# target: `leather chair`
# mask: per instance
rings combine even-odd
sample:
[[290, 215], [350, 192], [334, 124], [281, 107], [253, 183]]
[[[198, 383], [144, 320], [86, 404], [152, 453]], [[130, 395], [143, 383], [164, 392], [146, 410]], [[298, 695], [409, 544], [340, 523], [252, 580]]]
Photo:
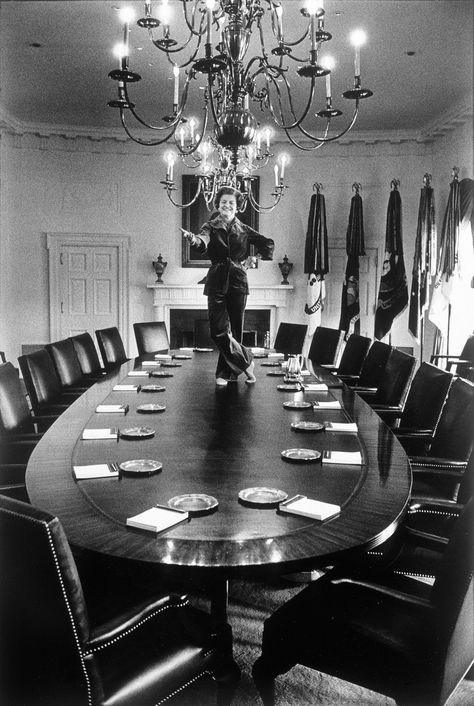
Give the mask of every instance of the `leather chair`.
[[122, 339], [117, 327], [110, 327], [104, 329], [96, 330], [96, 336], [100, 353], [102, 358], [103, 364], [106, 371], [111, 370], [121, 365], [129, 360], [126, 353]]
[[326, 327], [318, 326], [314, 333], [308, 355], [308, 359], [315, 365], [326, 365], [335, 366], [337, 362], [343, 342], [345, 332], [341, 330]]
[[52, 360], [47, 350], [43, 348], [29, 354], [20, 356], [18, 360], [33, 411], [38, 415], [59, 415], [80, 396], [80, 392], [65, 391], [61, 384]]
[[71, 337], [74, 347], [83, 375], [92, 377], [98, 379], [105, 374], [105, 370], [101, 365], [99, 357], [93, 340], [90, 334], [86, 332]]
[[474, 384], [462, 378], [456, 378], [452, 384], [437, 426], [432, 436], [420, 433], [400, 433], [399, 438], [406, 442], [416, 440], [418, 453], [410, 455], [409, 458], [413, 473], [413, 495], [450, 499], [456, 499], [460, 481], [466, 469], [474, 444]]
[[220, 693], [220, 704], [229, 703], [240, 672], [232, 657], [230, 625], [215, 622], [208, 614], [190, 606], [186, 596], [160, 593], [155, 583], [143, 584], [135, 573], [134, 580], [121, 581], [118, 572], [109, 581], [106, 568], [96, 580], [94, 591], [82, 580], [59, 520], [49, 514], [31, 506], [0, 496], [0, 533], [2, 537], [0, 556], [2, 590], [0, 598], [2, 679], [0, 701], [11, 706], [60, 706], [154, 706], [159, 703], [182, 704], [187, 693], [198, 694], [194, 703], [211, 703], [216, 683]]
[[444, 361], [447, 370], [450, 371], [454, 366], [456, 375], [472, 381], [474, 376], [474, 334], [468, 337], [459, 356], [433, 354], [429, 361], [437, 365]]
[[298, 664], [329, 674], [393, 698], [401, 706], [440, 706], [447, 701], [474, 661], [474, 642], [472, 636], [474, 601], [474, 554], [472, 550], [474, 527], [473, 503], [471, 499], [457, 522], [452, 536], [443, 554], [433, 587], [389, 572], [352, 572], [332, 571], [310, 585], [276, 611], [265, 621], [261, 656], [254, 665], [253, 677], [265, 706], [274, 705], [274, 678]]
[[450, 388], [453, 381], [453, 375], [427, 362], [423, 362], [414, 375], [403, 410], [402, 412], [397, 408], [392, 408], [388, 405], [383, 406], [379, 405], [377, 411], [384, 421], [391, 426], [392, 430], [395, 434], [399, 433], [420, 432], [432, 435], [437, 425]]
[[416, 359], [412, 356], [393, 348], [390, 352], [385, 368], [384, 373], [375, 392], [357, 385], [352, 387], [354, 391], [367, 401], [376, 412], [382, 411], [385, 407], [394, 408], [401, 412], [404, 406], [415, 370], [416, 364]]
[[371, 388], [375, 391], [383, 377], [386, 364], [392, 348], [391, 346], [380, 341], [375, 341], [370, 347], [362, 366], [361, 371], [359, 376], [338, 374], [338, 377], [347, 385], [351, 387], [355, 385], [366, 388]]
[[144, 322], [134, 323], [133, 326], [139, 356], [152, 353], [168, 353], [169, 349], [169, 338], [164, 321], [154, 321], [150, 322]]
[[30, 411], [19, 378], [18, 373], [12, 364], [8, 362], [0, 365], [0, 493], [11, 495], [20, 499], [27, 500], [25, 484], [25, 475], [26, 465], [31, 453], [42, 436], [42, 431], [46, 430], [56, 418], [55, 416], [33, 416]]
[[63, 388], [69, 390], [82, 392], [88, 389], [96, 381], [91, 378], [86, 378], [83, 374], [72, 339], [68, 338], [48, 344], [45, 347], [50, 355]]
[[286, 355], [293, 354], [300, 354], [302, 350], [307, 330], [307, 325], [301, 324], [282, 322], [279, 326], [274, 343], [274, 348], [276, 352], [283, 353]]
[[343, 375], [347, 375], [356, 377], [360, 375], [361, 369], [371, 344], [371, 339], [367, 337], [356, 334], [351, 334], [348, 339], [343, 349], [339, 363], [337, 367], [330, 364], [322, 364], [323, 367], [334, 372], [336, 376]]

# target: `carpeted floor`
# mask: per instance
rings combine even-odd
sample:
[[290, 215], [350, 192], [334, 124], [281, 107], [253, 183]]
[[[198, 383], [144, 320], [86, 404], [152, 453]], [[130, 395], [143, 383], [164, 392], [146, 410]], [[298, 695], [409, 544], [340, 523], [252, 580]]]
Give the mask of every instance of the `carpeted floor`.
[[[264, 620], [280, 605], [302, 590], [303, 586], [283, 582], [270, 585], [266, 583], [231, 581], [229, 588], [229, 621], [232, 626], [234, 638], [234, 656], [242, 671], [242, 677], [232, 706], [257, 706], [261, 704], [251, 676], [252, 665], [260, 654], [261, 639]], [[394, 706], [395, 702], [391, 699], [360, 687], [300, 666], [297, 666], [277, 680], [277, 706]], [[472, 706], [474, 702], [474, 681], [464, 680], [450, 699], [448, 706]], [[203, 600], [196, 598], [195, 602], [203, 607], [209, 608]], [[195, 704], [195, 706], [209, 706], [206, 704]]]

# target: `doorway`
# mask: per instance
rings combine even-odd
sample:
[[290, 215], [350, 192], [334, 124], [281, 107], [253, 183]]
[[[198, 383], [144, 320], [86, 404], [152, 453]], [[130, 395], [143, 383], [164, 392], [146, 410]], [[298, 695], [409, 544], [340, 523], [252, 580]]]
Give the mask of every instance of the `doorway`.
[[128, 262], [130, 243], [129, 236], [109, 234], [70, 234], [66, 233], [54, 234], [48, 233], [47, 238], [47, 246], [49, 253], [49, 284], [50, 336], [52, 341], [69, 337], [86, 331], [93, 334], [95, 330], [116, 325], [123, 337], [126, 348], [128, 344]]

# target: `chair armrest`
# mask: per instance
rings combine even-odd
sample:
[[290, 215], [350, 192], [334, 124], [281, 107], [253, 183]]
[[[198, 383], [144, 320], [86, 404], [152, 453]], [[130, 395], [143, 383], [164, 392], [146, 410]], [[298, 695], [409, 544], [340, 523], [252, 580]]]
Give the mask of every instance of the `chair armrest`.
[[174, 594], [165, 596], [151, 602], [139, 604], [135, 609], [123, 614], [103, 625], [91, 629], [91, 634], [89, 640], [85, 643], [84, 648], [86, 652], [94, 652], [102, 649], [113, 643], [137, 629], [144, 623], [156, 618], [165, 611], [183, 608], [189, 605], [187, 596], [181, 596]]
[[362, 395], [373, 396], [374, 396], [377, 391], [377, 388], [373, 387], [372, 387], [351, 386], [351, 389], [358, 394]]
[[38, 430], [38, 432], [42, 432], [47, 430], [56, 420], [58, 416], [52, 415], [36, 415], [32, 414], [32, 419]]
[[398, 601], [422, 608], [434, 613], [434, 609], [429, 600], [393, 589], [374, 582], [362, 580], [362, 579], [344, 577], [340, 578], [331, 579], [331, 583], [335, 585], [347, 583], [363, 588], [367, 589], [378, 594], [394, 599]]
[[340, 377], [341, 380], [349, 382], [353, 381], [354, 382], [360, 379], [360, 376], [358, 375], [341, 374], [337, 376]]
[[326, 369], [324, 370], [332, 371], [336, 371], [337, 369], [337, 367], [332, 364], [319, 364], [319, 367]]
[[408, 514], [412, 514], [425, 513], [429, 514], [434, 513], [458, 517], [464, 509], [464, 505], [453, 500], [445, 500], [437, 498], [423, 497], [419, 497], [413, 496], [410, 501], [408, 512]]
[[411, 429], [398, 427], [394, 431], [397, 437], [397, 438], [411, 440], [409, 439], [418, 440], [423, 440], [427, 442], [431, 441], [433, 436], [432, 432], [430, 430], [416, 429]]
[[[467, 462], [452, 459], [424, 456], [410, 456], [409, 461], [413, 471], [420, 469], [424, 471], [435, 472], [439, 470], [444, 471], [458, 471], [461, 478], [462, 473], [467, 466]], [[452, 473], [448, 476], [452, 478]]]
[[400, 417], [403, 411], [402, 405], [396, 406], [385, 405], [381, 405], [372, 405], [372, 409], [379, 414], [383, 415], [383, 417], [387, 416], [392, 419], [395, 419]]
[[447, 537], [436, 535], [409, 527], [405, 527], [405, 541], [416, 544], [417, 547], [421, 547], [439, 552], [442, 554], [446, 549], [449, 540]]

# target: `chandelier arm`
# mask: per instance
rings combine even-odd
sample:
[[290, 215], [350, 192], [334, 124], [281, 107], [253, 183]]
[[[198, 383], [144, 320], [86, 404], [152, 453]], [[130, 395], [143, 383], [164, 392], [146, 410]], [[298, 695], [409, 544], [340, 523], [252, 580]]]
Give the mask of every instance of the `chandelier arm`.
[[194, 27], [195, 21], [196, 8], [196, 4], [193, 5], [192, 10], [192, 22], [189, 21], [187, 9], [187, 4], [188, 0], [181, 0], [183, 13], [184, 18], [187, 26], [191, 33], [197, 36], [201, 37], [205, 33], [206, 29], [203, 25], [204, 25], [204, 13], [202, 16], [200, 22], [200, 27], [198, 32]]
[[303, 113], [299, 119], [296, 119], [292, 101], [290, 88], [285, 76], [282, 76], [288, 93], [288, 97], [290, 104], [290, 109], [292, 114], [295, 119], [294, 122], [288, 125], [284, 124], [284, 120], [281, 102], [281, 91], [274, 77], [265, 73], [265, 75], [268, 85], [269, 79], [273, 82], [277, 93], [279, 104], [281, 121], [278, 118], [273, 107], [273, 103], [271, 97], [270, 89], [268, 89], [268, 102], [270, 111], [274, 121], [279, 128], [286, 130], [293, 129], [300, 126], [303, 121], [306, 117], [309, 111], [314, 98], [315, 78], [311, 76], [311, 84], [310, 91], [306, 107]]
[[[356, 120], [358, 115], [359, 105], [359, 99], [356, 99], [356, 103], [351, 121], [346, 127], [346, 128], [336, 135], [329, 137], [325, 137], [323, 138], [312, 135], [308, 132], [300, 125], [297, 126], [301, 133], [303, 134], [311, 140], [325, 143], [329, 143], [335, 141], [339, 139], [347, 133], [353, 126]], [[329, 118], [328, 123], [326, 131], [326, 135], [329, 127]]]
[[129, 99], [128, 91], [126, 83], [124, 85], [124, 93], [126, 100], [130, 105], [129, 110], [137, 121], [145, 127], [152, 130], [157, 131], [170, 130], [170, 128], [175, 128], [169, 133], [169, 137], [171, 137], [181, 119], [183, 111], [187, 101], [187, 95], [192, 74], [188, 74], [186, 80], [183, 90], [179, 107], [176, 114], [171, 122], [163, 126], [159, 126], [148, 123], [140, 117], [133, 106], [133, 104]]
[[258, 203], [255, 198], [253, 194], [252, 187], [251, 182], [248, 188], [247, 196], [251, 205], [257, 212], [261, 214], [270, 212], [277, 206], [281, 199], [283, 194], [283, 187], [275, 187], [279, 190], [277, 192], [273, 192], [274, 202], [271, 206], [264, 206]]
[[309, 33], [309, 26], [301, 37], [300, 39], [293, 41], [287, 41], [286, 38], [283, 42], [283, 46], [287, 46], [291, 47], [296, 46], [302, 43], [307, 37]]
[[[289, 140], [294, 146], [303, 151], [312, 151], [320, 148], [326, 144], [326, 142], [320, 138], [312, 145], [308, 147], [303, 146], [296, 142], [294, 138], [290, 134], [287, 129], [285, 132]], [[327, 125], [326, 132], [328, 131], [329, 125]]]
[[157, 146], [162, 144], [168, 141], [173, 134], [176, 129], [176, 124], [173, 128], [170, 133], [166, 135], [163, 139], [151, 140], [145, 140], [141, 138], [133, 136], [133, 135], [126, 124], [124, 115], [125, 109], [120, 108], [120, 116], [122, 125], [127, 135], [135, 142], [141, 145], [146, 146]]
[[169, 199], [174, 206], [182, 209], [186, 209], [194, 204], [199, 196], [202, 190], [202, 180], [199, 176], [198, 186], [197, 187], [196, 193], [192, 200], [185, 204], [181, 204], [177, 202], [172, 198], [171, 193], [173, 189], [169, 185], [165, 185], [166, 192]]

